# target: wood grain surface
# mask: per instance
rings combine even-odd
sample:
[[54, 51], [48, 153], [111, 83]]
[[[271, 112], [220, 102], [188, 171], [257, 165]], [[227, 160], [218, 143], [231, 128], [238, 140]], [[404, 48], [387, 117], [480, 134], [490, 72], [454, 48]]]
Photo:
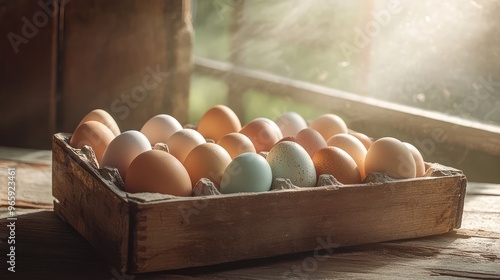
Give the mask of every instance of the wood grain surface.
[[[388, 242], [334, 249], [333, 251], [307, 252], [254, 260], [235, 262], [221, 265], [134, 275], [124, 273], [110, 266], [71, 226], [64, 222], [50, 209], [17, 209], [16, 233], [17, 245], [16, 250], [17, 260], [15, 276], [6, 272], [6, 262], [0, 261], [0, 279], [131, 279], [266, 279], [410, 279], [436, 278], [441, 279], [500, 279], [500, 185], [469, 183], [465, 203], [461, 229], [440, 235], [394, 242]], [[3, 206], [0, 210], [0, 250], [2, 257], [7, 250], [6, 239], [7, 210]], [[46, 183], [38, 187], [50, 190], [52, 185]], [[45, 192], [47, 197], [51, 192]]]

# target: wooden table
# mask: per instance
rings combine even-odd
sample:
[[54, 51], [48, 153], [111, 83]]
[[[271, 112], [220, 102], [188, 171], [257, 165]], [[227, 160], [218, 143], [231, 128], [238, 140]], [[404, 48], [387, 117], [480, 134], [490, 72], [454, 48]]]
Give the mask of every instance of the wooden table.
[[[409, 240], [389, 242], [337, 249], [321, 252], [325, 257], [318, 258], [311, 252], [246, 261], [208, 267], [137, 275], [128, 275], [111, 268], [78, 233], [56, 216], [52, 210], [50, 151], [21, 150], [0, 147], [0, 250], [2, 257], [0, 264], [0, 279], [114, 279], [118, 280], [147, 279], [189, 279], [193, 278], [212, 279], [325, 279], [340, 278], [361, 279], [427, 278], [434, 276], [440, 279], [460, 278], [469, 279], [500, 279], [500, 185], [469, 183], [461, 229], [443, 235]], [[16, 250], [16, 274], [8, 272], [5, 259], [8, 249], [7, 239], [9, 235], [7, 226], [10, 222], [6, 205], [7, 199], [7, 168], [16, 168], [16, 226], [15, 230]]]

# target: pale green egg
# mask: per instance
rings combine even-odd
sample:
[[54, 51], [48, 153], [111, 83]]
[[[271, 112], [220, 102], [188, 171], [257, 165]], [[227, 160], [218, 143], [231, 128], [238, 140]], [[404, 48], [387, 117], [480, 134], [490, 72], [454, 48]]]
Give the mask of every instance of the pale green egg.
[[272, 182], [272, 175], [271, 168], [266, 160], [261, 156], [255, 153], [248, 152], [235, 157], [227, 167], [223, 175], [220, 185], [220, 192], [226, 194], [230, 193], [249, 192], [264, 192], [270, 190]]

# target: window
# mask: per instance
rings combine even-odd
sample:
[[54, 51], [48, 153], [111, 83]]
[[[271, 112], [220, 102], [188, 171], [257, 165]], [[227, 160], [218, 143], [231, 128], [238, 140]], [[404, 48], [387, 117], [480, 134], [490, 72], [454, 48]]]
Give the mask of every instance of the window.
[[[497, 15], [500, 11], [500, 3], [493, 1], [400, 1], [396, 0], [368, 1], [231, 0], [193, 1], [193, 22], [195, 30], [195, 56], [228, 62], [239, 67], [355, 94], [375, 106], [395, 106], [396, 110], [418, 109], [415, 114], [445, 121], [421, 126], [411, 123], [422, 121], [417, 118], [408, 118], [395, 125], [397, 115], [385, 113], [379, 119], [391, 124], [370, 126], [373, 116], [360, 113], [354, 117], [341, 111], [332, 111], [346, 118], [348, 123], [374, 137], [394, 136], [417, 144], [428, 161], [435, 161], [462, 169], [470, 179], [488, 182], [500, 182], [496, 174], [500, 161], [500, 142], [493, 137], [500, 138], [500, 59], [500, 26]], [[297, 99], [297, 95], [278, 95], [261, 87], [244, 87], [241, 100], [244, 111], [241, 116], [245, 122], [262, 115], [273, 119], [286, 110], [296, 111], [310, 119], [331, 110], [328, 106], [322, 107], [312, 101], [307, 104]], [[192, 81], [191, 114], [193, 120], [199, 119], [195, 112], [203, 112], [211, 104], [228, 102], [227, 93], [235, 90], [231, 84], [196, 73]], [[463, 133], [453, 133], [454, 125], [474, 128]], [[196, 100], [205, 100], [204, 104], [194, 104]]]

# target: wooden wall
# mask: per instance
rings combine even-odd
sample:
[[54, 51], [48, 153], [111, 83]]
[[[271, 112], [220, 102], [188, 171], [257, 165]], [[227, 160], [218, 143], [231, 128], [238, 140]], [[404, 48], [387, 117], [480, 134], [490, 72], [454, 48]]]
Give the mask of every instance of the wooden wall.
[[[57, 14], [50, 15], [46, 12], [34, 0], [2, 0], [0, 4], [0, 114], [0, 145], [11, 146], [20, 146], [42, 148], [50, 147], [51, 137], [55, 132], [56, 76], [56, 46]], [[35, 14], [37, 14], [36, 21], [32, 21]], [[49, 11], [55, 12], [53, 5]]]
[[[0, 78], [0, 91], [3, 97], [0, 107], [3, 116], [0, 121], [1, 134], [0, 145], [40, 148], [50, 148], [50, 139], [53, 133], [61, 131], [72, 132], [85, 114], [97, 107], [108, 111], [117, 121], [122, 130], [140, 129], [143, 123], [155, 114], [166, 113], [175, 116], [182, 123], [187, 123], [189, 82], [192, 38], [189, 0], [118, 0], [110, 1], [86, 0], [54, 1], [61, 4], [58, 14], [50, 18], [50, 22], [26, 45], [21, 44], [19, 54], [14, 54], [9, 42], [1, 39], [0, 48], [2, 74]], [[22, 31], [22, 17], [31, 18], [33, 14], [44, 10], [34, 1], [25, 0], [17, 1], [0, 0], [0, 36], [14, 30]]]

